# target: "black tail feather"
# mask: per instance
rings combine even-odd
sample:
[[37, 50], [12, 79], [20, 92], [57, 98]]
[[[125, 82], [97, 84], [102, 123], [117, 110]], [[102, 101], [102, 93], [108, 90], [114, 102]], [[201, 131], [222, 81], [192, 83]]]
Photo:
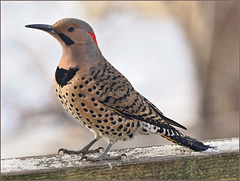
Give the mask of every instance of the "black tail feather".
[[188, 147], [189, 148], [195, 151], [204, 151], [210, 148], [214, 148], [208, 145], [205, 145], [205, 144], [195, 139], [188, 136], [182, 135], [181, 136], [177, 136], [174, 138], [172, 139], [176, 140], [177, 144]]
[[188, 136], [184, 135], [177, 130], [173, 127], [169, 125], [164, 125], [164, 127], [160, 128], [158, 132], [159, 132], [161, 136], [179, 145], [187, 147], [195, 151], [204, 151], [210, 148], [214, 148], [199, 141], [195, 139]]

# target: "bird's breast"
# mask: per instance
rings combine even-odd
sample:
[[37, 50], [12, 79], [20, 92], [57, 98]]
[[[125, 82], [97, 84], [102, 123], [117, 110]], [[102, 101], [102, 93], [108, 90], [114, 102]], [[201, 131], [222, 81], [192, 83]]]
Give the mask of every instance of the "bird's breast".
[[65, 69], [57, 67], [55, 74], [55, 79], [57, 83], [58, 84], [62, 87], [66, 85], [67, 85], [67, 84], [76, 74], [79, 70], [79, 68], [77, 67], [73, 68]]
[[97, 135], [99, 135], [112, 142], [119, 140], [125, 140], [132, 139], [135, 131], [137, 127], [137, 123], [132, 123], [133, 121], [121, 116], [121, 115], [112, 109], [103, 104], [100, 100], [103, 94], [101, 88], [95, 81], [92, 75], [86, 74], [81, 71], [77, 71], [75, 75], [71, 79], [65, 83], [67, 85], [61, 86], [57, 81], [55, 77], [55, 91], [57, 95], [59, 100], [62, 104], [64, 108], [84, 126], [88, 128]]

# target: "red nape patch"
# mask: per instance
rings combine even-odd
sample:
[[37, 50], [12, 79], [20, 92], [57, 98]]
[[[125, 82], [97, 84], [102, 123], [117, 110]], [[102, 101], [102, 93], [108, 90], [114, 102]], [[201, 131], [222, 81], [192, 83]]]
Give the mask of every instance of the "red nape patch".
[[98, 45], [95, 34], [90, 32], [88, 32], [91, 36], [96, 44]]

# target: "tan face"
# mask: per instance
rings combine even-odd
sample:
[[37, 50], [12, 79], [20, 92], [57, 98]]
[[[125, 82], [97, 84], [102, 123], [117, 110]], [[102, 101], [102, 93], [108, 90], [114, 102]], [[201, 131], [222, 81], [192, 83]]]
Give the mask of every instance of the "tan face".
[[72, 40], [75, 44], [79, 44], [81, 45], [85, 44], [88, 38], [91, 38], [89, 34], [86, 30], [80, 29], [76, 24], [72, 23], [60, 24], [57, 23], [52, 26], [52, 27], [56, 29], [57, 29], [57, 34], [53, 35], [56, 39], [58, 39], [61, 44], [64, 43], [66, 46], [68, 43], [67, 44], [68, 40], [70, 45], [70, 40]]

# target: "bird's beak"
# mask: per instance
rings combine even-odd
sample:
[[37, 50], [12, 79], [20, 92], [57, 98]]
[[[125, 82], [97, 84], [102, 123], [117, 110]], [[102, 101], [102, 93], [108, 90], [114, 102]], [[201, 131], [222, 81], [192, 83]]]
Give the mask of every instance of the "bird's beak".
[[39, 29], [44, 31], [49, 32], [54, 34], [57, 33], [57, 29], [52, 27], [51, 25], [41, 24], [31, 24], [29, 25], [25, 25], [25, 27], [30, 28]]

